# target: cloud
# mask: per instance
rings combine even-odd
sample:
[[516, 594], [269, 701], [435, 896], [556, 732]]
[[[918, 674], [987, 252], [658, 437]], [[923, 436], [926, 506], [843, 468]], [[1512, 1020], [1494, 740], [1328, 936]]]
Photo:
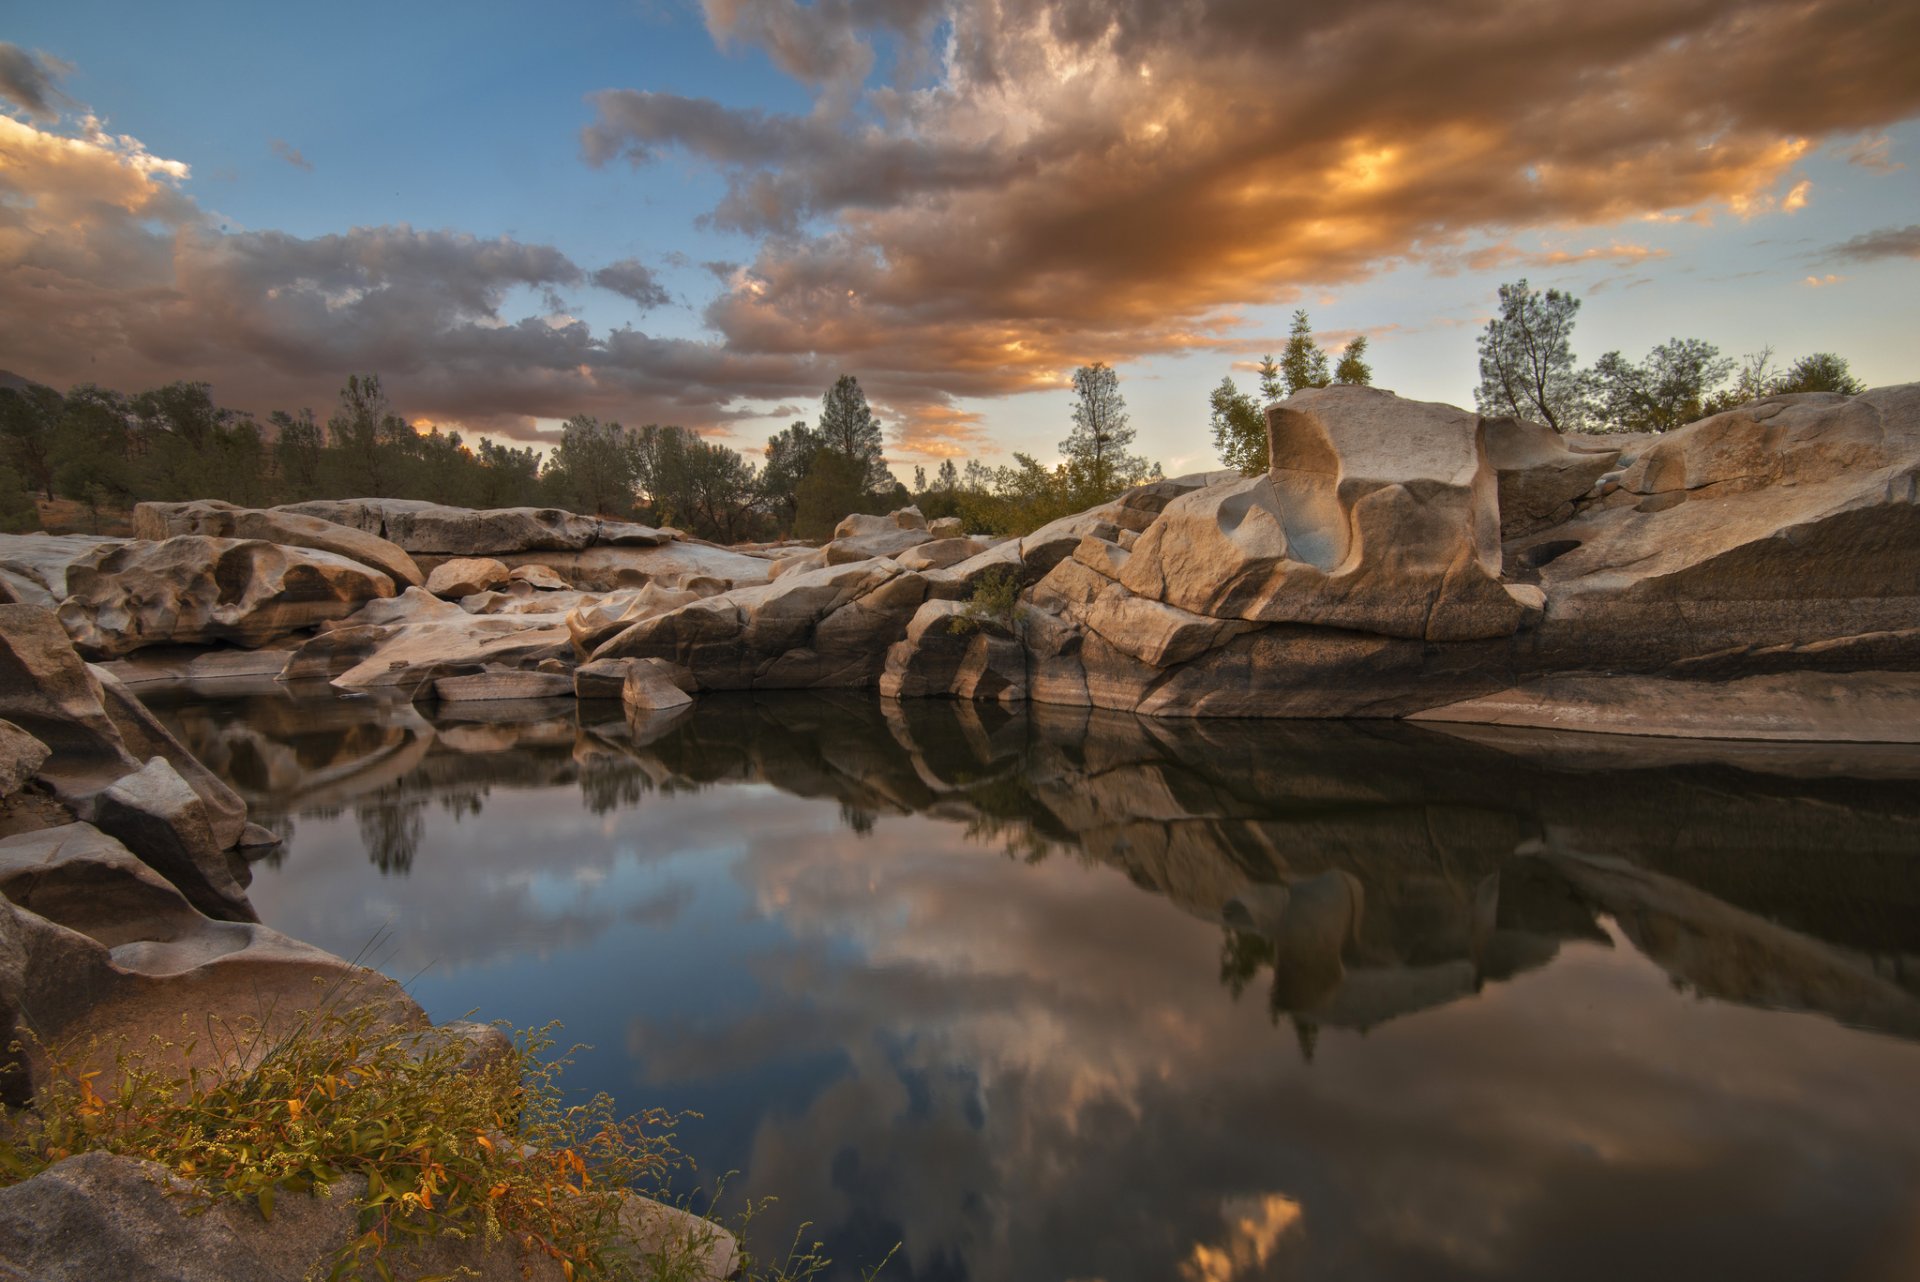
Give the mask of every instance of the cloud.
[[[1865, 1], [1503, 4], [1460, 9], [1386, 0], [1301, 13], [1248, 4], [1092, 5], [1076, 0], [955, 0], [927, 49], [935, 68], [928, 81], [886, 80], [843, 114], [823, 88], [810, 114], [783, 115], [668, 94], [613, 90], [595, 94], [582, 148], [591, 162], [648, 164], [675, 153], [714, 167], [727, 185], [709, 220], [759, 237], [759, 252], [704, 315], [730, 348], [772, 354], [830, 352], [912, 415], [954, 399], [1056, 387], [1076, 363], [1233, 347], [1250, 308], [1352, 283], [1397, 264], [1453, 262], [1467, 243], [1545, 227], [1601, 227], [1670, 211], [1792, 212], [1811, 189], [1792, 169], [1828, 134], [1876, 129], [1920, 111], [1920, 87], [1907, 66], [1920, 18]], [[798, 79], [822, 85], [869, 63], [850, 40], [894, 50], [920, 29], [921, 6], [796, 5], [709, 2], [708, 27], [730, 44], [756, 42]], [[1564, 253], [1555, 265], [1654, 257], [1644, 246]]]
[[1847, 278], [1836, 274], [1828, 274], [1823, 276], [1808, 275], [1804, 278], [1802, 283], [1809, 288], [1824, 288], [1841, 282]]
[[1877, 174], [1886, 175], [1905, 168], [1904, 163], [1893, 161], [1890, 156], [1890, 139], [1886, 134], [1882, 134], [1860, 139], [1839, 149], [1837, 154], [1848, 163]]
[[596, 270], [589, 277], [592, 284], [626, 297], [635, 303], [644, 311], [665, 305], [671, 301], [670, 295], [655, 279], [651, 270], [636, 259], [628, 258]]
[[40, 53], [26, 50], [8, 42], [0, 42], [0, 97], [35, 120], [54, 121], [59, 115], [58, 104], [71, 101], [58, 87], [57, 82], [73, 70], [69, 64]]
[[1867, 232], [1830, 247], [1820, 257], [1827, 261], [1864, 263], [1889, 258], [1920, 258], [1920, 222], [1903, 227], [1886, 227]]
[[307, 172], [312, 172], [314, 167], [299, 150], [283, 139], [273, 138], [269, 145], [274, 154], [294, 167]]

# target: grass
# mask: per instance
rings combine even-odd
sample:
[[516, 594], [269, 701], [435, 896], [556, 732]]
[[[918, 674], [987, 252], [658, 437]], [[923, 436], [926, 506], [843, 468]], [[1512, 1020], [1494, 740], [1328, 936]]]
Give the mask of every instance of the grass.
[[1025, 608], [1018, 603], [1021, 585], [1018, 575], [1010, 569], [996, 567], [982, 573], [974, 580], [971, 595], [949, 626], [953, 632], [964, 635], [970, 632], [994, 626], [1016, 636], [1025, 617]]
[[[395, 1246], [435, 1237], [477, 1238], [557, 1261], [566, 1278], [673, 1282], [695, 1276], [713, 1232], [646, 1255], [620, 1234], [620, 1213], [628, 1191], [662, 1190], [673, 1172], [691, 1165], [673, 1148], [675, 1117], [659, 1112], [622, 1117], [607, 1096], [568, 1104], [558, 1080], [570, 1056], [554, 1054], [553, 1028], [518, 1033], [512, 1053], [476, 1067], [461, 1067], [469, 1046], [459, 1041], [441, 1043], [383, 1024], [371, 1009], [301, 1015], [287, 1034], [262, 1047], [258, 1027], [210, 1031], [231, 1073], [178, 1067], [194, 1043], [156, 1040], [142, 1051], [118, 1051], [110, 1071], [77, 1067], [100, 1057], [57, 1057], [35, 1107], [0, 1121], [0, 1185], [15, 1183], [74, 1153], [101, 1151], [152, 1160], [193, 1181], [205, 1198], [232, 1198], [254, 1206], [268, 1221], [286, 1196], [327, 1195], [345, 1180], [355, 1189], [355, 1231], [321, 1271], [329, 1281], [395, 1277]], [[743, 1258], [741, 1276], [763, 1282], [805, 1282], [828, 1266], [817, 1245], [798, 1240], [777, 1262]], [[757, 1207], [749, 1204], [734, 1229], [743, 1234]]]

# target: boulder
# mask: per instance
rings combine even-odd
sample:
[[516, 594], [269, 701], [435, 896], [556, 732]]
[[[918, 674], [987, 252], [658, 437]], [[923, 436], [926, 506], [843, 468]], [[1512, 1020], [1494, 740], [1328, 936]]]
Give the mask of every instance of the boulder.
[[692, 702], [691, 696], [670, 681], [649, 663], [633, 662], [628, 668], [622, 686], [622, 703], [628, 711], [649, 712], [665, 710], [683, 706]]
[[945, 569], [970, 559], [985, 550], [978, 542], [962, 537], [932, 540], [912, 547], [898, 554], [895, 558], [904, 569], [918, 571]]
[[158, 542], [179, 535], [201, 535], [228, 539], [257, 540], [333, 553], [385, 573], [398, 586], [411, 587], [423, 583], [421, 570], [406, 550], [374, 533], [318, 517], [287, 510], [248, 509], [218, 500], [197, 500], [173, 503], [145, 502], [136, 505], [132, 518], [135, 537]]
[[890, 647], [878, 688], [884, 697], [949, 696], [972, 700], [1015, 702], [1026, 699], [1026, 658], [1024, 648], [1011, 630], [997, 621], [975, 618], [960, 601], [928, 600], [915, 613], [902, 640]]
[[154, 757], [142, 769], [125, 775], [94, 798], [88, 809], [92, 821], [100, 830], [140, 853], [141, 858], [177, 888], [188, 902], [211, 918], [235, 921], [258, 921], [223, 847], [215, 838], [211, 821], [197, 793], [164, 758]]
[[545, 658], [569, 658], [574, 652], [563, 615], [474, 616], [461, 612], [457, 617], [382, 628], [343, 629], [317, 637], [296, 651], [285, 675], [335, 668], [332, 683], [343, 690], [389, 687], [417, 690], [428, 680], [481, 671], [488, 667], [522, 670], [535, 669]]
[[223, 848], [237, 839], [245, 824], [245, 807], [236, 794], [195, 759], [117, 679], [84, 663], [52, 613], [37, 606], [0, 606], [0, 715], [45, 745], [51, 751], [37, 771], [67, 803], [84, 807], [94, 795], [156, 756], [168, 762], [201, 799], [216, 840]]
[[[1768, 398], [1669, 432], [1642, 450], [1620, 476], [1618, 491], [1586, 506], [1578, 516], [1510, 547], [1508, 558], [1534, 567], [1547, 604], [1531, 656], [1540, 668], [1613, 668], [1644, 672], [1740, 648], [1798, 647], [1875, 633], [1898, 637], [1920, 624], [1920, 383], [1875, 389], [1852, 398], [1823, 393]], [[1906, 645], [1876, 659], [1906, 670], [1920, 665], [1920, 647]]]
[[67, 596], [57, 608], [60, 622], [88, 658], [117, 657], [149, 645], [169, 643], [206, 644], [223, 641], [254, 647], [322, 622], [347, 617], [371, 599], [394, 595], [394, 581], [383, 573], [332, 553], [261, 542], [181, 535], [161, 542], [138, 540], [102, 545], [66, 569]]
[[956, 516], [935, 518], [926, 525], [931, 538], [937, 541], [964, 537], [966, 532], [963, 520]]
[[321, 628], [322, 633], [337, 629], [375, 627], [461, 618], [466, 614], [457, 602], [444, 600], [422, 587], [410, 587], [396, 596], [372, 601], [350, 616]]
[[1507, 636], [1517, 631], [1529, 611], [1500, 581], [1499, 517], [1493, 470], [1486, 464], [1479, 417], [1447, 405], [1407, 401], [1371, 387], [1337, 387], [1304, 391], [1268, 411], [1272, 470], [1265, 476], [1232, 480], [1177, 496], [1135, 543], [1120, 581], [1131, 593], [1201, 615], [1265, 623], [1294, 622], [1440, 642]]
[[525, 583], [536, 589], [544, 591], [566, 591], [572, 586], [550, 567], [539, 563], [525, 563], [512, 568], [509, 575], [511, 580]]
[[683, 588], [669, 588], [656, 583], [649, 583], [639, 589], [613, 594], [576, 607], [566, 614], [566, 623], [576, 649], [582, 654], [590, 654], [606, 641], [638, 622], [701, 599], [702, 594]]
[[69, 595], [68, 572], [74, 565], [85, 562], [127, 542], [121, 538], [81, 535], [20, 534], [0, 536], [0, 579], [15, 603], [54, 608]]
[[507, 566], [495, 559], [483, 557], [463, 557], [447, 561], [435, 567], [428, 576], [425, 585], [426, 591], [442, 599], [459, 599], [503, 585], [509, 581], [510, 572]]
[[823, 549], [827, 565], [842, 565], [871, 559], [894, 556], [908, 549], [932, 540], [917, 509], [908, 508], [888, 516], [849, 515], [836, 526], [832, 539]]
[[50, 749], [38, 739], [10, 722], [0, 719], [0, 799], [10, 797], [37, 773], [50, 755]]
[[784, 576], [771, 584], [723, 593], [634, 624], [594, 650], [592, 658], [647, 657], [665, 659], [688, 669], [702, 689], [801, 688], [816, 686], [864, 687], [877, 681], [888, 645], [900, 638], [926, 593], [925, 581], [889, 560], [869, 560]]
[[496, 558], [511, 568], [534, 562], [553, 571], [576, 588], [600, 592], [636, 588], [653, 582], [665, 587], [691, 587], [706, 579], [712, 581], [711, 591], [769, 581], [777, 561], [701, 543], [674, 541], [656, 545], [595, 545], [573, 552], [502, 553]]

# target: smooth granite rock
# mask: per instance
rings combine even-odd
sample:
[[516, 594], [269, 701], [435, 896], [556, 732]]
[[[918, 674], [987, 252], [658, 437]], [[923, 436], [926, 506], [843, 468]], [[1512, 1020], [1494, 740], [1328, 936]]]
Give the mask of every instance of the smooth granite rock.
[[137, 538], [158, 541], [181, 535], [202, 535], [229, 539], [260, 540], [287, 546], [315, 549], [340, 555], [386, 574], [399, 587], [417, 586], [423, 582], [422, 572], [409, 554], [399, 546], [366, 530], [287, 510], [249, 509], [214, 499], [172, 503], [144, 502], [136, 505], [133, 516], [134, 533]]

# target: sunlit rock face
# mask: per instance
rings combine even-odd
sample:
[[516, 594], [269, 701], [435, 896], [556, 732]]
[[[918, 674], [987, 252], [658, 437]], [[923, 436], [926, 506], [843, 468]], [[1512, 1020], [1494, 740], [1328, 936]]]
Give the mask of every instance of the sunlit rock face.
[[89, 658], [117, 657], [151, 645], [172, 643], [260, 645], [299, 630], [351, 614], [368, 601], [394, 595], [394, 580], [377, 570], [332, 553], [263, 542], [186, 535], [159, 542], [136, 540], [104, 544], [66, 567], [66, 596], [58, 608], [60, 622]]
[[385, 573], [400, 587], [416, 586], [424, 582], [421, 570], [404, 549], [375, 534], [318, 517], [289, 511], [248, 509], [214, 499], [174, 503], [146, 502], [136, 505], [132, 521], [136, 537], [157, 541], [188, 533], [223, 538], [253, 539], [335, 553]]

